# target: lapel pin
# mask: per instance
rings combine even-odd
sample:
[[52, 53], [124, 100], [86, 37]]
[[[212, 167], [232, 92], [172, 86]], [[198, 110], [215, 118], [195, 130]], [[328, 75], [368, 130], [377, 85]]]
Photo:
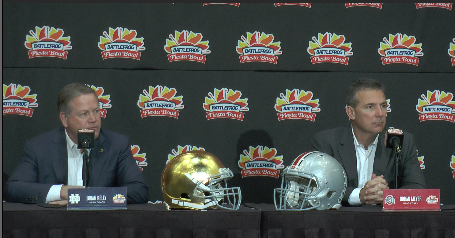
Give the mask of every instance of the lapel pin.
[[99, 151], [101, 153], [105, 151], [101, 148]]

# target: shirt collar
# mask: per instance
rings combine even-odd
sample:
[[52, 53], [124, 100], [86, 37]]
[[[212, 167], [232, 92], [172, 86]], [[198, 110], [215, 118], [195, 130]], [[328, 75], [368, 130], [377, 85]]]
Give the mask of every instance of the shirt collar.
[[[351, 124], [351, 129], [354, 140], [354, 144], [356, 148], [357, 147], [362, 146], [363, 149], [363, 145], [360, 144], [356, 138], [355, 134], [354, 133], [352, 125]], [[378, 134], [375, 139], [368, 147], [373, 146], [377, 146], [379, 134]]]

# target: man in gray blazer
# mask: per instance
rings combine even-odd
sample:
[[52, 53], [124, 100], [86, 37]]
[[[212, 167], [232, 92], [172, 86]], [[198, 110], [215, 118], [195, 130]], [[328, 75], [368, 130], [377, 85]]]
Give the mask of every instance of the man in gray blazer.
[[91, 129], [95, 131], [95, 147], [89, 150], [89, 182], [86, 186], [93, 187], [127, 187], [127, 203], [148, 203], [148, 189], [144, 177], [134, 159], [131, 151], [128, 137], [115, 132], [101, 129], [101, 119], [98, 98], [94, 90], [84, 84], [74, 83], [66, 86], [60, 91], [58, 101], [59, 116], [63, 126], [40, 135], [27, 141], [25, 145], [25, 152], [20, 162], [9, 178], [5, 186], [5, 200], [10, 202], [31, 203], [45, 203], [65, 205], [68, 200], [68, 188], [82, 188], [83, 183], [82, 176], [83, 153], [77, 147], [78, 129]]
[[[312, 137], [312, 149], [327, 153], [339, 161], [345, 169], [348, 179], [348, 186], [344, 197], [341, 205], [349, 206], [367, 204], [381, 204], [383, 199], [382, 190], [388, 188], [395, 188], [395, 156], [391, 156], [392, 149], [385, 146], [387, 135], [384, 130], [386, 124], [387, 104], [382, 84], [372, 79], [360, 79], [352, 82], [346, 93], [346, 112], [352, 126], [329, 129], [318, 133]], [[417, 158], [417, 150], [412, 134], [404, 132], [401, 154], [400, 173], [398, 188], [426, 188], [425, 179]]]

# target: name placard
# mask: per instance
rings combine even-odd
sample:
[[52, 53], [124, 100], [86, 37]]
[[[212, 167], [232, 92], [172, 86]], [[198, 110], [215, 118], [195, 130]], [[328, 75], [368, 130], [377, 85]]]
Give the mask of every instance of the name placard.
[[75, 189], [68, 189], [68, 200], [67, 209], [70, 210], [104, 210], [123, 209], [127, 209], [127, 187], [88, 187], [87, 188]]
[[440, 189], [384, 189], [383, 192], [383, 211], [440, 211]]

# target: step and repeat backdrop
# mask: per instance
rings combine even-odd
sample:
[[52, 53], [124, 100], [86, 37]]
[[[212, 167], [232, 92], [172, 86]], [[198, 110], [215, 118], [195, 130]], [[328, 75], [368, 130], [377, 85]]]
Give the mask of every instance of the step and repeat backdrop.
[[[184, 151], [205, 150], [217, 156], [235, 174], [228, 186], [241, 186], [244, 203], [273, 203], [273, 189], [281, 185], [280, 171], [298, 156], [310, 149], [310, 137], [321, 130], [350, 125], [345, 112], [345, 92], [349, 83], [357, 78], [374, 78], [385, 85], [388, 108], [387, 127], [394, 127], [414, 134], [418, 150], [418, 158], [429, 188], [440, 188], [442, 204], [455, 204], [455, 20], [455, 11], [451, 3], [155, 3], [82, 3], [78, 4], [42, 3], [3, 3], [3, 130], [2, 157], [3, 183], [20, 161], [25, 140], [60, 126], [57, 108], [57, 96], [62, 87], [73, 82], [85, 83], [97, 92], [102, 110], [102, 127], [127, 135], [131, 141], [131, 150], [149, 185], [151, 201], [162, 200], [160, 177], [166, 162]], [[264, 161], [262, 168], [248, 167], [248, 161]]]

